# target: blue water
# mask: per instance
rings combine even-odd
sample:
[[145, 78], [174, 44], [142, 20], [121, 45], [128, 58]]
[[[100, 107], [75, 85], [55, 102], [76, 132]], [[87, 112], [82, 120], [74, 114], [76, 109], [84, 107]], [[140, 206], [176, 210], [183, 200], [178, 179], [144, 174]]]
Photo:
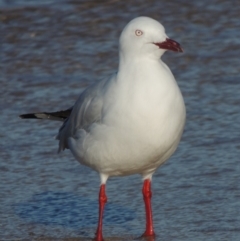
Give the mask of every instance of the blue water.
[[[19, 114], [43, 110], [48, 111], [68, 108], [73, 105], [79, 94], [86, 86], [116, 71], [118, 64], [118, 38], [124, 25], [134, 17], [142, 15], [153, 17], [164, 24], [168, 36], [179, 42], [185, 50], [183, 54], [166, 53], [163, 58], [173, 72], [183, 93], [187, 109], [187, 122], [181, 143], [176, 153], [153, 176], [153, 207], [154, 223], [157, 235], [155, 240], [180, 241], [211, 241], [222, 240], [235, 241], [240, 240], [240, 93], [240, 23], [239, 19], [240, 5], [229, 1], [212, 0], [192, 1], [183, 0], [177, 1], [71, 1], [1, 0], [0, 5], [0, 26], [1, 38], [0, 69], [0, 102], [1, 114], [0, 139], [0, 240], [91, 240], [96, 229], [98, 210], [97, 205], [99, 178], [97, 173], [78, 164], [68, 150], [59, 155], [56, 153], [58, 144], [54, 138], [61, 123], [57, 122], [22, 120], [18, 118]], [[141, 193], [141, 179], [138, 175], [121, 178], [111, 178], [107, 184], [108, 203], [106, 207], [104, 223], [104, 235], [107, 240], [131, 240], [141, 235], [145, 226], [144, 208]]]

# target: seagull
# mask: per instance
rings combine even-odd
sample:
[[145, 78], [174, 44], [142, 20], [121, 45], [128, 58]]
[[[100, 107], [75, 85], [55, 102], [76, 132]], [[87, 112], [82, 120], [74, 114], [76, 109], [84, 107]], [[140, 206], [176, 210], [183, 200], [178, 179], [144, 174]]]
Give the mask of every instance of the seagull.
[[33, 113], [20, 115], [21, 118], [27, 118], [58, 120], [63, 122], [56, 138], [59, 142], [59, 152], [69, 148], [76, 160], [98, 172], [100, 176], [99, 205], [99, 211], [98, 224], [94, 240], [103, 241], [102, 226], [104, 207], [107, 201], [105, 189], [108, 178], [114, 176], [123, 176], [135, 174], [141, 174], [143, 181], [142, 195], [145, 204], [146, 220], [146, 228], [143, 237], [155, 237], [152, 215], [151, 200], [152, 195], [151, 188], [152, 177], [157, 168], [161, 166], [175, 151], [180, 141], [185, 124], [186, 114], [184, 101], [180, 90], [174, 77], [169, 68], [161, 59], [165, 51], [184, 52], [179, 43], [169, 38], [166, 34], [163, 25], [154, 19], [147, 17], [137, 17], [129, 22], [122, 31], [119, 42], [119, 68], [115, 74], [88, 87], [79, 97], [73, 107], [63, 111]]

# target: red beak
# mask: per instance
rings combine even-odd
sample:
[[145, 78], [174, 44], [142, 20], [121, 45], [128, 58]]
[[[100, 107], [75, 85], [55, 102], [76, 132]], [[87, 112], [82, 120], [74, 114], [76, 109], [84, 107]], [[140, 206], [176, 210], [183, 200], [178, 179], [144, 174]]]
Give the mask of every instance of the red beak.
[[179, 43], [171, 39], [169, 39], [167, 38], [164, 42], [158, 43], [153, 43], [156, 45], [160, 48], [162, 49], [169, 50], [176, 52], [183, 52], [183, 50]]

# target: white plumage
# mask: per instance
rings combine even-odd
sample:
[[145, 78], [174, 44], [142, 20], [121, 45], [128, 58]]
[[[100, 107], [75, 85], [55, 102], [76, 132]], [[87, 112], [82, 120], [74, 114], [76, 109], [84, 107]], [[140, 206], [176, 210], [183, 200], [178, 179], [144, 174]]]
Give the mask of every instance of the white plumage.
[[[120, 38], [120, 59], [118, 72], [110, 78], [99, 82], [85, 90], [76, 103], [69, 118], [60, 131], [58, 137], [60, 141], [60, 150], [68, 147], [79, 162], [92, 168], [106, 177], [110, 176], [127, 175], [138, 173], [142, 174], [144, 179], [152, 175], [155, 170], [170, 157], [175, 150], [182, 134], [185, 121], [185, 108], [182, 96], [177, 84], [169, 68], [164, 64], [160, 58], [165, 51], [153, 43], [163, 42], [168, 38], [162, 25], [155, 20], [145, 17], [140, 17], [131, 21], [124, 29]], [[143, 31], [141, 36], [136, 35], [136, 30]]]

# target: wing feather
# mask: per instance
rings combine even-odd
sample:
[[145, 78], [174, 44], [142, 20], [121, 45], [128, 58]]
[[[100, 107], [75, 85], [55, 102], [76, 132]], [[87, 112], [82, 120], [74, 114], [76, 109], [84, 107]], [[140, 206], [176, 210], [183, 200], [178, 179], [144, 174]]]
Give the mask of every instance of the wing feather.
[[68, 137], [74, 137], [76, 133], [79, 129], [83, 129], [86, 131], [88, 131], [91, 124], [101, 122], [102, 117], [103, 99], [103, 91], [105, 91], [110, 81], [106, 80], [103, 80], [87, 88], [80, 96], [73, 107], [71, 114], [65, 121], [59, 130], [57, 137], [59, 141], [59, 146], [58, 153], [68, 147]]

